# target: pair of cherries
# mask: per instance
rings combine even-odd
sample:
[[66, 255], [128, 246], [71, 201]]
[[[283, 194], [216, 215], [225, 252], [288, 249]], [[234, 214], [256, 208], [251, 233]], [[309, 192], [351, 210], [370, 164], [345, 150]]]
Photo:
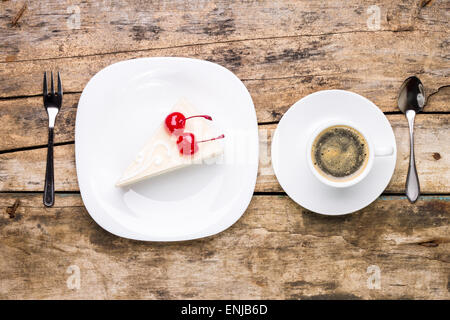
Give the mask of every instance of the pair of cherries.
[[191, 155], [195, 154], [198, 150], [198, 143], [206, 142], [224, 138], [223, 134], [215, 138], [200, 141], [196, 141], [194, 133], [184, 132], [186, 121], [192, 118], [200, 117], [204, 118], [208, 120], [212, 120], [211, 116], [205, 115], [201, 115], [193, 116], [186, 118], [182, 113], [178, 112], [173, 112], [166, 117], [165, 122], [166, 127], [170, 134], [177, 136], [177, 146], [180, 154], [185, 155]]

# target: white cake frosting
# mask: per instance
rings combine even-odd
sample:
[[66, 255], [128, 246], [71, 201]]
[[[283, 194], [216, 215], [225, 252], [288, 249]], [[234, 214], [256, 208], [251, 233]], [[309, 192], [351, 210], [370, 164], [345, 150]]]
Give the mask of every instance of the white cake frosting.
[[[117, 181], [116, 186], [122, 187], [140, 181], [185, 167], [196, 164], [201, 164], [206, 160], [223, 154], [223, 144], [221, 140], [200, 143], [198, 151], [192, 156], [181, 155], [176, 144], [177, 137], [169, 134], [165, 126], [164, 118], [159, 126], [138, 154], [135, 159], [125, 170], [121, 178]], [[207, 120], [203, 118], [193, 118], [186, 121], [185, 132], [189, 132], [194, 134], [197, 141], [206, 140], [216, 137], [218, 133], [214, 126], [214, 121]], [[186, 117], [203, 114], [198, 111], [193, 105], [183, 99], [176, 103], [170, 112], [180, 112]]]

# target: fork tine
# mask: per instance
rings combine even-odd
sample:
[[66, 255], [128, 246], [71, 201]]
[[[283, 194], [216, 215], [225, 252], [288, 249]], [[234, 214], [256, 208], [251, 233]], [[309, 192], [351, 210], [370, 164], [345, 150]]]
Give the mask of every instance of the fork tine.
[[60, 76], [60, 72], [58, 70], [58, 78], [57, 82], [58, 81], [57, 85], [58, 87], [57, 86], [58, 94], [61, 98], [63, 94], [63, 92], [62, 85]]
[[43, 83], [43, 95], [46, 96], [48, 95], [47, 84], [47, 79], [46, 72], [44, 72]]
[[54, 90], [53, 75], [53, 71], [51, 71], [51, 94], [54, 95]]

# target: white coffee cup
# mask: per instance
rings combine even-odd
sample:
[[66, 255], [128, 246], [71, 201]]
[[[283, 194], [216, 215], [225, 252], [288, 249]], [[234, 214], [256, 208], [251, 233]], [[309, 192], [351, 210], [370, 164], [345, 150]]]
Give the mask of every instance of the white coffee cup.
[[[373, 166], [375, 157], [380, 157], [391, 156], [394, 152], [394, 147], [390, 146], [374, 146], [371, 139], [365, 130], [359, 127], [350, 121], [342, 120], [331, 120], [318, 125], [312, 132], [308, 140], [306, 152], [308, 166], [315, 177], [321, 182], [331, 187], [338, 188], [343, 188], [352, 186], [358, 183], [367, 177]], [[332, 180], [320, 173], [314, 165], [312, 157], [312, 152], [313, 144], [318, 136], [320, 134], [325, 130], [331, 127], [335, 127], [336, 126], [346, 126], [352, 128], [361, 134], [366, 141], [368, 148], [367, 163], [360, 173], [353, 178]]]

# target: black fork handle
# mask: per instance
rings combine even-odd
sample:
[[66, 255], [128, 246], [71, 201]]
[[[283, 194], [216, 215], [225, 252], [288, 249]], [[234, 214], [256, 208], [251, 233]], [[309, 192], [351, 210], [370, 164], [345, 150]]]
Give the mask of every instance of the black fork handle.
[[45, 179], [44, 192], [43, 202], [45, 206], [50, 207], [54, 205], [54, 173], [53, 152], [53, 148], [54, 128], [49, 128], [48, 142], [47, 159]]

